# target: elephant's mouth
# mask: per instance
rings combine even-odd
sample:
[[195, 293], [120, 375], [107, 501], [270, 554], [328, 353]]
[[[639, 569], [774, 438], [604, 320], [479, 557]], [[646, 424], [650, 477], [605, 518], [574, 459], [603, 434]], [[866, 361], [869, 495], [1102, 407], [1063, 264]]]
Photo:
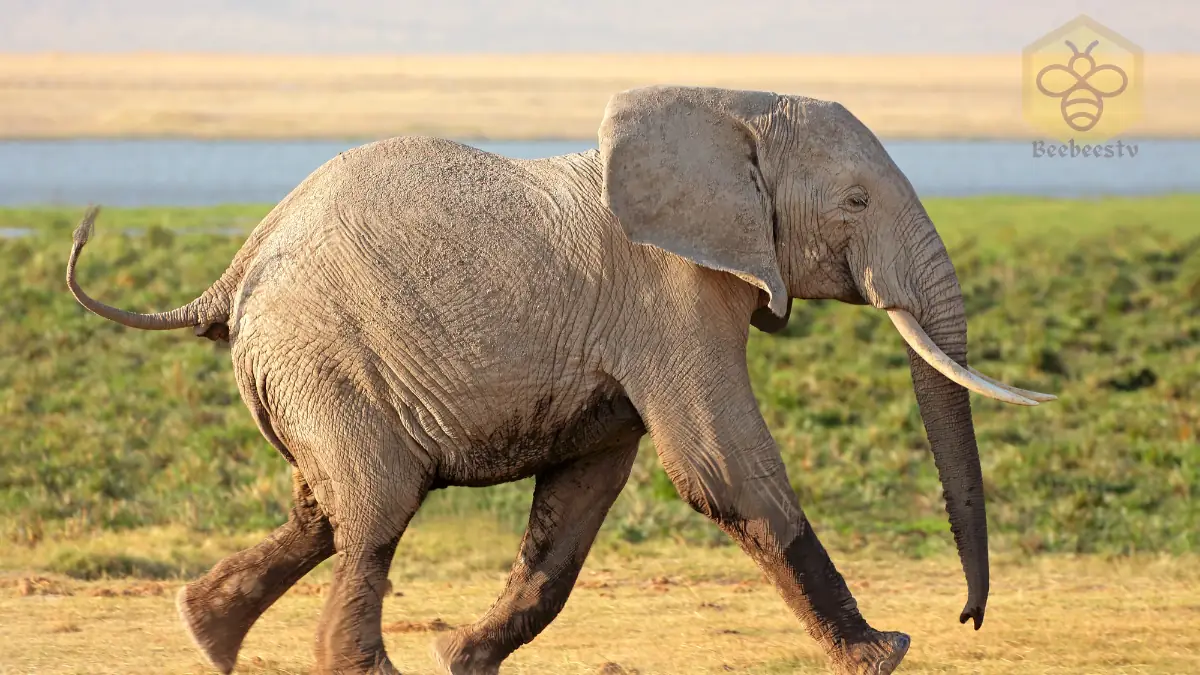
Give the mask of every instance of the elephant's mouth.
[[866, 305], [870, 304], [863, 296], [856, 286], [853, 285], [843, 291], [843, 295], [835, 298], [834, 299], [843, 303], [853, 305]]
[[908, 345], [927, 363], [947, 378], [971, 391], [1006, 403], [1029, 406], [1035, 406], [1042, 402], [1057, 400], [1055, 395], [1048, 394], [1017, 388], [989, 377], [968, 366], [964, 367], [951, 358], [931, 339], [912, 314], [904, 309], [886, 309], [889, 317]]

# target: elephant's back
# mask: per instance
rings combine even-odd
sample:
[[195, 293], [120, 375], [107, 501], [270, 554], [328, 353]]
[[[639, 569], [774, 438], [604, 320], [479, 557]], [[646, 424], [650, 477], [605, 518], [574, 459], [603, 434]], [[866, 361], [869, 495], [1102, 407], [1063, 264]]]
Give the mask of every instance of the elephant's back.
[[537, 305], [566, 280], [551, 277], [587, 273], [583, 268], [597, 261], [582, 261], [569, 250], [577, 245], [542, 187], [527, 168], [512, 160], [447, 140], [418, 137], [397, 137], [345, 151], [318, 169], [281, 204], [271, 231], [261, 242], [243, 280], [248, 288], [242, 299], [249, 300], [250, 290], [265, 302], [268, 296], [295, 302], [305, 293], [340, 299], [352, 306], [375, 299], [380, 305], [360, 308], [365, 312], [384, 309], [438, 313], [438, 309], [488, 305], [515, 319], [522, 305]]
[[487, 425], [480, 420], [512, 407], [531, 388], [553, 398], [552, 408], [569, 409], [605, 383], [593, 340], [598, 327], [588, 322], [602, 293], [605, 234], [567, 183], [556, 180], [552, 166], [529, 165], [440, 139], [396, 138], [347, 151], [319, 169], [287, 199], [244, 276], [231, 325], [237, 339], [253, 340], [264, 349], [304, 342], [302, 352], [293, 352], [300, 361], [324, 364], [332, 352], [359, 385], [386, 395], [458, 401], [457, 411], [443, 410], [466, 426]]
[[327, 289], [350, 301], [362, 299], [356, 291], [376, 286], [380, 304], [370, 308], [409, 323], [428, 323], [468, 335], [484, 335], [510, 324], [514, 330], [525, 330], [524, 321], [547, 315], [552, 303], [597, 290], [578, 281], [595, 277], [590, 270], [601, 261], [578, 256], [578, 249], [596, 249], [573, 235], [586, 226], [567, 212], [575, 209], [571, 195], [550, 195], [562, 191], [553, 179], [506, 158], [443, 139], [403, 137], [368, 145], [343, 154], [332, 173], [325, 213], [307, 225], [312, 266], [334, 277]]

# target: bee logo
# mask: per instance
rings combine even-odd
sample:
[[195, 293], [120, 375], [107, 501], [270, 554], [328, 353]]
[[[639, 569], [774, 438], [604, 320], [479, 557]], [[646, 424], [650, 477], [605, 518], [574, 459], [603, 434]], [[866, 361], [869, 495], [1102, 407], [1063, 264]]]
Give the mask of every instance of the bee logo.
[[1036, 79], [1036, 86], [1041, 93], [1048, 97], [1061, 99], [1060, 106], [1063, 119], [1074, 131], [1085, 132], [1091, 130], [1098, 124], [1104, 111], [1104, 99], [1117, 96], [1124, 92], [1129, 84], [1129, 78], [1124, 70], [1113, 64], [1097, 65], [1092, 50], [1099, 44], [1099, 40], [1092, 41], [1082, 53], [1071, 40], [1065, 40], [1065, 44], [1071, 49], [1072, 55], [1066, 65], [1052, 64], [1040, 70]]

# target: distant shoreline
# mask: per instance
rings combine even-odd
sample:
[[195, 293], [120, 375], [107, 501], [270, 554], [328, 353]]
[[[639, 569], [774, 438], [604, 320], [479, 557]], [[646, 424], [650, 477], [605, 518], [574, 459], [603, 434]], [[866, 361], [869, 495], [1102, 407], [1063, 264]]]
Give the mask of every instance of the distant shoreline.
[[[593, 140], [610, 94], [635, 86], [657, 83], [708, 85], [795, 93], [842, 102], [881, 137], [898, 140], [1017, 140], [1037, 135], [1022, 118], [1020, 55], [956, 56], [584, 55], [344, 56], [273, 56], [149, 54], [0, 54], [0, 140], [103, 138], [366, 140], [404, 134], [424, 134], [468, 140]], [[1147, 139], [1200, 137], [1200, 92], [1189, 82], [1200, 69], [1200, 54], [1155, 54], [1146, 56], [1145, 117], [1128, 136]]]
[[[424, 130], [414, 131], [402, 129], [386, 132], [378, 136], [366, 135], [321, 134], [309, 135], [284, 134], [270, 135], [270, 130], [254, 135], [227, 135], [220, 133], [206, 134], [182, 132], [176, 133], [144, 134], [133, 132], [109, 135], [34, 135], [24, 136], [10, 135], [0, 132], [0, 142], [143, 141], [317, 142], [334, 142], [364, 144], [391, 137], [410, 135], [437, 137], [468, 144], [521, 142], [544, 143], [570, 143], [591, 142], [594, 147], [598, 143], [595, 134], [576, 137], [554, 136], [518, 136], [508, 135], [486, 136], [468, 136]], [[955, 135], [951, 132], [940, 134], [933, 132], [890, 135], [876, 132], [879, 139], [885, 143], [897, 141], [940, 141], [974, 143], [1007, 142], [1044, 143], [1042, 139], [1034, 137], [1036, 132], [1026, 131], [1005, 136], [998, 135], [988, 136]], [[1128, 144], [1143, 141], [1167, 142], [1174, 141], [1192, 141], [1200, 139], [1200, 129], [1177, 132], [1153, 133], [1140, 132], [1135, 136], [1121, 136]]]

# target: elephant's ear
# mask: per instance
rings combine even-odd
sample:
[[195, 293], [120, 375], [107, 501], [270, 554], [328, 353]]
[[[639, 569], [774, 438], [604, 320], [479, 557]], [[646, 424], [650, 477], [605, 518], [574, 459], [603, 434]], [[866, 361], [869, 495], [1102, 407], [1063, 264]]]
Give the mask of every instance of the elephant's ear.
[[604, 199], [630, 239], [635, 243], [652, 245], [708, 268], [729, 272], [767, 292], [769, 310], [775, 317], [785, 318], [788, 299], [775, 252], [771, 201], [759, 165], [758, 140], [748, 121], [770, 113], [778, 101], [777, 94], [688, 87], [648, 87], [619, 93], [609, 101], [599, 132], [599, 145], [604, 168]]

